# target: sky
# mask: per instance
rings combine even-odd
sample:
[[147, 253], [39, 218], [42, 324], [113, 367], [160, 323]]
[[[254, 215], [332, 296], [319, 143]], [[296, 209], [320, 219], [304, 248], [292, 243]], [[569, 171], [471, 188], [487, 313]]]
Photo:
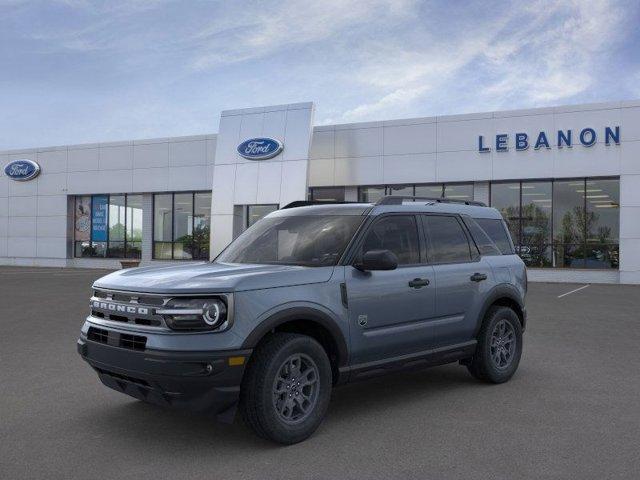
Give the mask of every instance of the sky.
[[63, 0], [36, 1], [0, 0], [0, 150], [7, 149], [214, 133], [218, 130], [219, 113], [226, 109], [311, 101], [316, 102], [315, 124], [343, 123], [632, 99], [640, 99], [640, 3], [636, 0], [423, 1], [405, 0], [307, 0], [223, 1], [113, 0], [103, 1]]

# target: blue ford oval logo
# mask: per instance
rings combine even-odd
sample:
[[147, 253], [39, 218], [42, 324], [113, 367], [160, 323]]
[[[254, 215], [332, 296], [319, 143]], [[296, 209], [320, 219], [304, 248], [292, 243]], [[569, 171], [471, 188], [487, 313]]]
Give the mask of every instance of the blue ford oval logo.
[[26, 159], [22, 159], [20, 160], [15, 160], [6, 165], [4, 169], [5, 174], [10, 178], [17, 181], [26, 181], [35, 178], [40, 172], [40, 166], [36, 162]]
[[269, 138], [253, 138], [247, 140], [240, 144], [237, 148], [238, 153], [243, 157], [250, 160], [262, 160], [272, 158], [279, 154], [283, 149], [283, 144], [277, 140]]

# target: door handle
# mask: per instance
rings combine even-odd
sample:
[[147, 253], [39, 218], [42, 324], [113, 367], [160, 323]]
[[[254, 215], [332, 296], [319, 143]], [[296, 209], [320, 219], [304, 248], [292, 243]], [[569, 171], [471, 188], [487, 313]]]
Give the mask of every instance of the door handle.
[[470, 280], [475, 282], [479, 282], [487, 279], [487, 275], [485, 274], [479, 273], [477, 272], [472, 275], [471, 274]]
[[416, 278], [408, 282], [409, 287], [414, 288], [420, 288], [426, 286], [428, 286], [430, 282], [428, 279]]

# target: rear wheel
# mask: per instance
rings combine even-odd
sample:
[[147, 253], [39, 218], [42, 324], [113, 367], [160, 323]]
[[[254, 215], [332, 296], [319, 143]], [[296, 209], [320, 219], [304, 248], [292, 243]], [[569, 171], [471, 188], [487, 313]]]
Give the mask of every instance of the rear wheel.
[[299, 442], [309, 437], [321, 423], [328, 407], [332, 384], [331, 367], [327, 355], [322, 346], [311, 337], [292, 333], [275, 333], [259, 345], [253, 355], [242, 385], [241, 398], [241, 410], [246, 423], [260, 436], [279, 443], [290, 444]]
[[518, 367], [522, 352], [522, 328], [517, 314], [511, 309], [507, 307], [496, 306], [491, 308], [486, 315], [479, 334], [477, 348], [467, 367], [469, 371], [475, 378], [492, 383], [502, 383], [508, 381], [513, 375]]

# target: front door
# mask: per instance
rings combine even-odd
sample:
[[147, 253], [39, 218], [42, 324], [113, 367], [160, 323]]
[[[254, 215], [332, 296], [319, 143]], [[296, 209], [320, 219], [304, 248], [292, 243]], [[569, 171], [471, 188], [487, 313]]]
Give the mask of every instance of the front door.
[[432, 321], [435, 313], [434, 268], [425, 263], [423, 245], [420, 240], [417, 218], [413, 215], [387, 215], [375, 220], [366, 232], [356, 258], [368, 250], [385, 249], [392, 251], [398, 258], [398, 268], [390, 271], [371, 271], [363, 272], [351, 266], [346, 266], [345, 275], [349, 306], [352, 358], [356, 365], [426, 349], [435, 343]]

